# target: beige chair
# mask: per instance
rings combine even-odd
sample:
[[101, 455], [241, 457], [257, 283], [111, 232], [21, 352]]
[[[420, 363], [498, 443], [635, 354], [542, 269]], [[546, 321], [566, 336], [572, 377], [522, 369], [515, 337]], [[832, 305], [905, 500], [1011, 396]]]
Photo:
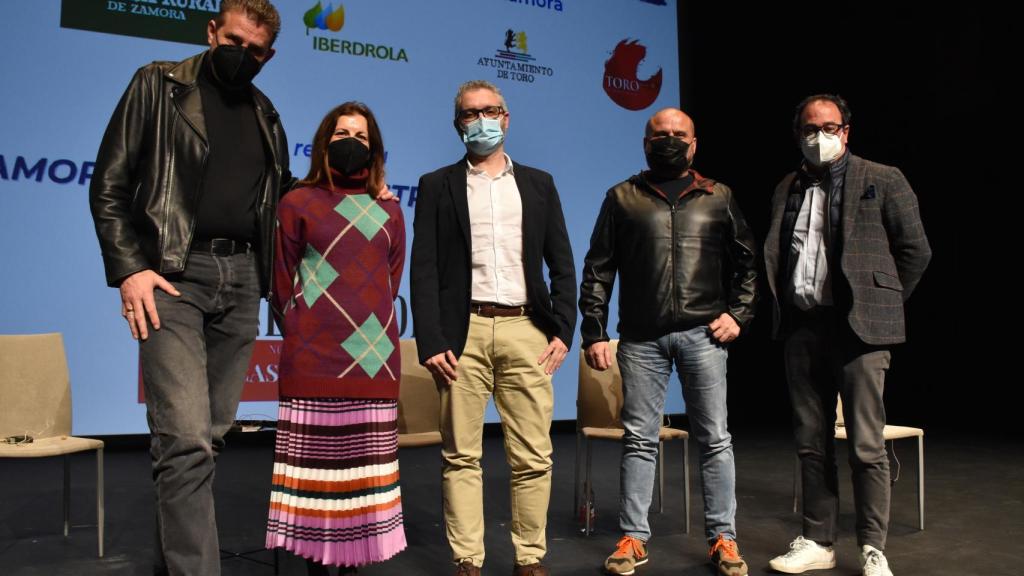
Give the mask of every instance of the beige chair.
[[401, 363], [401, 376], [398, 412], [399, 448], [436, 445], [441, 443], [440, 424], [440, 397], [434, 381], [428, 370], [419, 364], [415, 339], [404, 339], [400, 341]]
[[[890, 451], [894, 451], [894, 440], [917, 438], [918, 450], [917, 489], [919, 530], [924, 530], [925, 525], [924, 516], [924, 449], [923, 444], [924, 430], [920, 428], [890, 425], [885, 425], [883, 431], [883, 438], [890, 443]], [[840, 397], [837, 401], [837, 415], [835, 429], [835, 439], [840, 440], [848, 440], [842, 406], [842, 401]], [[799, 459], [797, 459], [795, 471], [793, 510], [795, 514], [799, 510], [800, 496], [802, 489]]]
[[0, 443], [0, 458], [35, 458], [63, 456], [63, 501], [64, 537], [68, 536], [70, 508], [70, 478], [69, 455], [78, 452], [96, 450], [97, 493], [98, 556], [103, 557], [104, 525], [103, 441], [71, 436], [71, 398], [68, 369], [61, 334], [0, 335], [0, 441], [13, 436], [31, 436], [33, 441], [15, 444]]
[[[573, 515], [582, 512], [585, 534], [590, 535], [593, 529], [591, 520], [593, 503], [592, 498], [592, 440], [607, 440], [621, 442], [624, 435], [620, 414], [623, 402], [621, 375], [616, 361], [610, 369], [602, 372], [591, 369], [586, 363], [581, 349], [579, 364], [577, 407], [577, 439], [574, 484]], [[662, 426], [659, 435], [658, 477], [657, 490], [659, 513], [663, 511], [664, 473], [664, 442], [668, 440], [683, 440], [685, 532], [689, 533], [690, 521], [688, 431]], [[581, 458], [585, 450], [585, 473], [581, 502], [579, 473]], [[613, 359], [618, 346], [618, 340], [609, 342]]]

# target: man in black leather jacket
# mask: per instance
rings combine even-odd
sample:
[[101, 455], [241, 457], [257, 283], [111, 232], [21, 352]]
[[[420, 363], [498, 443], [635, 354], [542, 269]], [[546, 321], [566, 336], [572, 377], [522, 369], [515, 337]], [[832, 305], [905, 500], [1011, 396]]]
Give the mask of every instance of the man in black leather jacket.
[[623, 378], [622, 422], [625, 430], [620, 489], [620, 527], [624, 535], [604, 566], [611, 574], [628, 574], [648, 560], [646, 543], [651, 534], [647, 514], [651, 499], [665, 396], [673, 364], [679, 373], [691, 428], [700, 449], [706, 532], [710, 558], [722, 575], [735, 576], [748, 574], [735, 542], [735, 471], [731, 439], [727, 426], [726, 389], [727, 346], [752, 319], [756, 297], [755, 243], [729, 187], [702, 176], [690, 168], [697, 144], [692, 120], [682, 111], [670, 108], [659, 111], [648, 121], [644, 143], [649, 169], [609, 189], [597, 220], [584, 266], [581, 288], [582, 335], [586, 361], [593, 369], [606, 370], [612, 363], [608, 331], [608, 308], [616, 273], [620, 277], [618, 361]]
[[212, 493], [215, 459], [235, 416], [258, 325], [260, 295], [268, 294], [277, 198], [291, 184], [286, 139], [277, 113], [268, 99], [250, 81], [274, 53], [272, 46], [280, 28], [280, 16], [267, 0], [221, 0], [219, 14], [206, 26], [210, 50], [180, 62], [158, 62], [139, 68], [116, 108], [101, 143], [90, 191], [90, 202], [109, 285], [120, 287], [123, 314], [139, 346], [151, 439], [153, 474], [157, 498], [157, 548], [155, 571], [160, 574], [220, 574], [220, 558]]

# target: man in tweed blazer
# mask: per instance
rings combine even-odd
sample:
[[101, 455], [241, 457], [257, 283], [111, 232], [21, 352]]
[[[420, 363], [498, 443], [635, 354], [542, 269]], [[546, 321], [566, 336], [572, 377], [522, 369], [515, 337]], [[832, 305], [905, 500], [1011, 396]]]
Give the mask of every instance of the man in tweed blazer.
[[853, 156], [847, 148], [851, 112], [842, 97], [821, 94], [809, 97], [798, 105], [793, 127], [805, 158], [798, 170], [787, 175], [776, 188], [772, 201], [772, 218], [763, 253], [773, 307], [773, 336], [784, 340], [784, 352], [803, 487], [803, 534], [791, 543], [789, 552], [770, 561], [772, 569], [791, 574], [836, 566], [832, 544], [836, 538], [839, 504], [834, 445], [837, 393], [842, 399], [853, 479], [857, 537], [865, 576], [892, 576], [883, 553], [888, 528], [890, 489], [888, 460], [882, 434], [886, 419], [883, 401], [884, 376], [891, 359], [890, 347], [905, 340], [904, 305], [930, 261], [930, 249], [921, 223], [917, 199], [900, 170]]

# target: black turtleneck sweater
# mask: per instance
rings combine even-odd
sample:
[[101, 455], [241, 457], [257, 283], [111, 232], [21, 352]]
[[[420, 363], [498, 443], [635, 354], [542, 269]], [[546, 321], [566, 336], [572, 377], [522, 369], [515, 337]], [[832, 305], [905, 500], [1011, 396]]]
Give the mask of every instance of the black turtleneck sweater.
[[649, 171], [645, 173], [645, 177], [650, 184], [664, 194], [673, 206], [677, 203], [681, 194], [694, 183], [694, 176], [690, 170], [682, 178], [662, 178]]
[[267, 162], [264, 142], [257, 121], [250, 87], [233, 91], [224, 87], [215, 79], [210, 69], [210, 59], [206, 57], [198, 82], [209, 144], [209, 152], [197, 209], [197, 226], [194, 237], [197, 241], [221, 238], [252, 242], [256, 238], [257, 224], [257, 199]]

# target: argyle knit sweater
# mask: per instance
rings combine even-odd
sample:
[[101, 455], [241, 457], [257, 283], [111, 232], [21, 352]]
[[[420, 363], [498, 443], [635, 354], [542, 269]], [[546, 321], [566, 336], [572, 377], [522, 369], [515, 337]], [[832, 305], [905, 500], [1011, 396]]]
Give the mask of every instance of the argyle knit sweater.
[[400, 374], [400, 360], [398, 323], [393, 302], [397, 294], [405, 257], [405, 226], [398, 202], [374, 200], [365, 190], [367, 170], [347, 178], [334, 173], [334, 189], [327, 185], [295, 189], [281, 198], [278, 211], [272, 305], [284, 338], [279, 367], [279, 394], [284, 397], [397, 399]]

